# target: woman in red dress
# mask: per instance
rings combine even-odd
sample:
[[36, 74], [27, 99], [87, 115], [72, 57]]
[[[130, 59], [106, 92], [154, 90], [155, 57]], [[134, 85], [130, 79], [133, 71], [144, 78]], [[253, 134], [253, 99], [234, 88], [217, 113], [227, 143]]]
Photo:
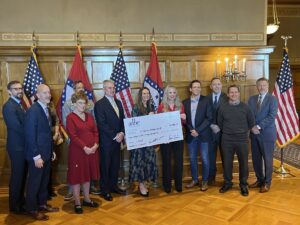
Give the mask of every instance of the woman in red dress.
[[80, 200], [80, 186], [82, 186], [84, 198], [82, 205], [95, 208], [100, 205], [89, 198], [90, 180], [98, 180], [100, 172], [99, 166], [98, 131], [92, 115], [85, 112], [86, 105], [88, 101], [87, 97], [83, 91], [81, 91], [72, 95], [71, 99], [74, 106], [74, 111], [67, 116], [66, 125], [67, 132], [70, 138], [70, 142], [68, 156], [68, 170], [67, 177], [68, 183], [72, 185], [73, 194], [75, 202], [74, 211], [79, 214], [83, 213]]

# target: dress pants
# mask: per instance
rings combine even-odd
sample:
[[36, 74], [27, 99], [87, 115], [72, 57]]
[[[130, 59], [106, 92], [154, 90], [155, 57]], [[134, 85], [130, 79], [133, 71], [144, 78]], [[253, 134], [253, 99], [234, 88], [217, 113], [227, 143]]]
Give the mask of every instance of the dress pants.
[[26, 189], [26, 210], [30, 212], [31, 211], [37, 211], [39, 206], [47, 204], [48, 192], [48, 186], [50, 171], [50, 159], [46, 161], [44, 161], [44, 164], [42, 168], [36, 168], [33, 160], [28, 161], [28, 177]]
[[236, 152], [238, 160], [239, 164], [239, 175], [240, 187], [247, 187], [248, 183], [247, 182], [249, 174], [248, 165], [248, 143], [242, 142], [237, 142], [227, 141], [227, 140], [223, 138], [222, 140], [223, 152], [223, 165], [224, 173], [223, 171], [224, 179], [224, 185], [227, 186], [231, 186], [233, 185], [232, 180], [232, 171], [233, 167], [234, 155]]
[[168, 192], [171, 190], [172, 170], [172, 156], [174, 161], [173, 168], [175, 184], [175, 189], [178, 191], [182, 191], [182, 185], [183, 163], [183, 141], [175, 141], [177, 142], [173, 142], [166, 144], [162, 144], [161, 143], [160, 148], [162, 159], [162, 171], [163, 187], [166, 192]]
[[27, 162], [25, 158], [25, 154], [24, 151], [16, 151], [12, 152], [8, 152], [11, 163], [11, 173], [9, 187], [9, 206], [10, 210], [16, 211], [23, 207], [24, 203], [25, 205], [25, 200], [24, 195], [27, 173]]
[[271, 185], [273, 169], [273, 159], [274, 145], [275, 143], [271, 141], [264, 141], [262, 135], [258, 134], [260, 135], [251, 135], [251, 146], [252, 156], [253, 166], [257, 179], [258, 182], [263, 185]]
[[100, 171], [101, 177], [100, 181], [101, 191], [104, 193], [110, 193], [118, 188], [117, 183], [118, 185], [118, 178], [120, 166], [120, 143], [115, 142], [109, 147], [102, 147], [100, 152], [99, 150], [100, 158]]
[[223, 165], [222, 147], [221, 144], [221, 135], [219, 131], [217, 134], [213, 133], [212, 135], [212, 139], [208, 153], [209, 153], [209, 175], [208, 180], [215, 180], [217, 169], [216, 163], [217, 157], [217, 152], [218, 148], [220, 149], [220, 153], [222, 164]]

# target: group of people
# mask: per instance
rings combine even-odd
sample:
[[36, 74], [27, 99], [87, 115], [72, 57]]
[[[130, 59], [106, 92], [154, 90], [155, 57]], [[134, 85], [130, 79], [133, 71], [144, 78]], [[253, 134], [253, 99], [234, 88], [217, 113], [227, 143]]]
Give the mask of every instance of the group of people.
[[[222, 92], [222, 84], [220, 78], [212, 78], [210, 86], [212, 93], [207, 96], [201, 95], [201, 82], [195, 79], [190, 83], [189, 90], [192, 95], [181, 103], [176, 88], [170, 85], [165, 88], [163, 99], [158, 108], [157, 113], [179, 111], [182, 125], [185, 129], [187, 146], [189, 151], [192, 180], [185, 188], [191, 188], [200, 184], [200, 191], [206, 191], [209, 185], [215, 185], [217, 167], [216, 163], [217, 149], [220, 148], [224, 178], [224, 184], [219, 191], [223, 193], [229, 190], [232, 186], [232, 171], [234, 155], [236, 152], [239, 163], [239, 177], [242, 196], [248, 196], [248, 138], [250, 133], [253, 166], [258, 180], [249, 187], [260, 188], [260, 192], [267, 192], [270, 188], [272, 177], [273, 155], [274, 143], [276, 138], [275, 119], [277, 111], [277, 99], [268, 93], [268, 80], [264, 78], [258, 79], [256, 83], [258, 95], [251, 96], [247, 104], [240, 101], [240, 90], [238, 86], [234, 85], [229, 86], [226, 94]], [[101, 195], [107, 201], [113, 201], [111, 193], [126, 194], [126, 192], [118, 187], [118, 174], [120, 166], [120, 150], [125, 135], [123, 119], [124, 114], [121, 102], [115, 98], [115, 86], [112, 80], [103, 81], [104, 97], [95, 103], [87, 99], [82, 81], [74, 81], [74, 93], [63, 109], [63, 122], [70, 140], [68, 144], [68, 161], [67, 182], [69, 186], [69, 193], [74, 199], [74, 211], [79, 214], [83, 212], [82, 206], [95, 208], [100, 207], [98, 203], [91, 200], [89, 196], [92, 187], [100, 183]], [[9, 187], [9, 203], [10, 211], [16, 213], [26, 212], [36, 220], [46, 220], [50, 218], [43, 212], [58, 212], [58, 208], [47, 204], [49, 178], [51, 169], [51, 161], [53, 145], [53, 140], [57, 135], [57, 129], [52, 130], [53, 124], [49, 109], [51, 97], [49, 86], [42, 84], [37, 87], [37, 100], [26, 112], [22, 106], [23, 90], [22, 84], [17, 81], [11, 81], [7, 86], [10, 97], [3, 107], [3, 114], [7, 129], [7, 148], [11, 163], [11, 177]], [[141, 196], [149, 196], [147, 181], [156, 182], [158, 175], [155, 146], [130, 150], [129, 182], [138, 182], [138, 190]], [[184, 141], [182, 140], [159, 145], [162, 159], [162, 178], [163, 189], [166, 193], [170, 193], [172, 189], [172, 173], [174, 177], [176, 192], [182, 192], [183, 160]], [[154, 114], [155, 112], [149, 89], [144, 87], [139, 90], [136, 103], [133, 107], [132, 117]], [[199, 150], [202, 164], [202, 180], [198, 181], [198, 156]], [[84, 201], [80, 202], [80, 191], [82, 187]]]

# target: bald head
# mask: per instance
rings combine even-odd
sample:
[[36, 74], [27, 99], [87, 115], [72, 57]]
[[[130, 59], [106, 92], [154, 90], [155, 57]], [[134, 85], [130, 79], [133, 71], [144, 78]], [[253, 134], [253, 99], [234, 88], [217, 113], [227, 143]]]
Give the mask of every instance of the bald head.
[[46, 105], [50, 103], [51, 97], [50, 89], [47, 85], [43, 84], [41, 84], [37, 86], [37, 96], [39, 101]]

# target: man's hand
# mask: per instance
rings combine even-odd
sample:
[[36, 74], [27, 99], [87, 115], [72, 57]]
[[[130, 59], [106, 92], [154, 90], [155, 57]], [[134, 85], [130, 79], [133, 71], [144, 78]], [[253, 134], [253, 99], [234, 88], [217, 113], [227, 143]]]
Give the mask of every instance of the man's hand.
[[34, 160], [35, 166], [37, 168], [42, 168], [44, 163], [44, 161], [40, 158], [41, 159]]
[[210, 126], [213, 132], [213, 133], [218, 134], [216, 133], [220, 132], [220, 130], [219, 126], [215, 124], [211, 124]]
[[119, 132], [119, 134], [118, 132], [115, 138], [115, 140], [119, 143], [121, 143], [123, 141], [124, 137], [124, 133], [123, 132]]
[[194, 129], [190, 131], [192, 136], [195, 137], [199, 136], [198, 132]]
[[258, 126], [253, 126], [251, 130], [252, 133], [255, 134], [260, 134], [260, 130], [256, 127]]

